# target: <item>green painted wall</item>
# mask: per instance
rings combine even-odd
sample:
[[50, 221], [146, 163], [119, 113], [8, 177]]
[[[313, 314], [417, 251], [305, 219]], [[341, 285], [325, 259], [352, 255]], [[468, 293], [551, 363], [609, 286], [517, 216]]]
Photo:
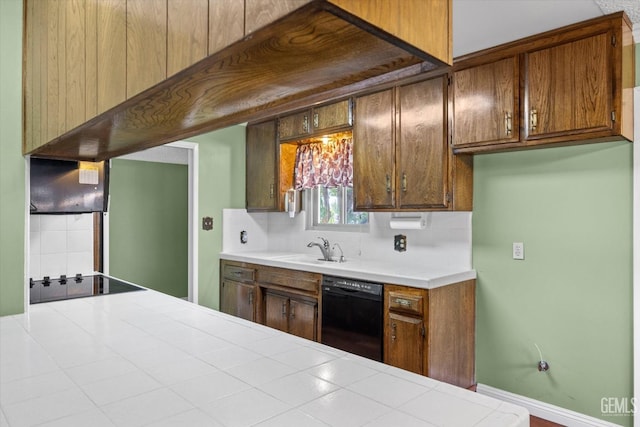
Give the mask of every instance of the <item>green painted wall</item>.
[[[616, 142], [510, 153], [478, 155], [474, 161], [473, 263], [478, 275], [477, 300], [477, 382], [631, 427], [631, 417], [602, 417], [600, 403], [602, 397], [632, 397], [632, 143]], [[536, 371], [538, 354], [534, 344], [538, 344], [551, 368], [547, 374]], [[511, 259], [512, 242], [525, 242], [525, 261]]]
[[21, 116], [22, 60], [22, 0], [0, 0], [0, 174], [0, 316], [24, 312], [24, 246], [25, 230], [24, 159], [21, 152], [22, 140]]
[[242, 126], [235, 126], [188, 139], [199, 144], [199, 206], [200, 218], [207, 216], [213, 217], [214, 228], [210, 231], [205, 231], [199, 228], [199, 304], [216, 309], [219, 309], [219, 254], [222, 249], [222, 231], [221, 226], [222, 208], [245, 208], [245, 134], [246, 128]]
[[109, 273], [117, 277], [178, 297], [188, 297], [188, 169], [186, 165], [168, 164], [129, 160], [113, 160], [110, 175], [109, 242]]

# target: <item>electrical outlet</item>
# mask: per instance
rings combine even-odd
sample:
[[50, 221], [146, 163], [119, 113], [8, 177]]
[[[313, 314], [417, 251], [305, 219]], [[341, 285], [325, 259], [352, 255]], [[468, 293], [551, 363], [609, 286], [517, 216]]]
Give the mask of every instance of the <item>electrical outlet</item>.
[[203, 217], [202, 220], [202, 229], [206, 231], [209, 231], [213, 229], [213, 218], [211, 217]]
[[518, 260], [524, 260], [524, 243], [520, 242], [514, 242], [513, 245], [512, 253], [513, 259]]
[[407, 236], [399, 234], [401, 235], [395, 235], [394, 238], [394, 250], [397, 251], [402, 252], [406, 251], [407, 247], [407, 242], [406, 237]]

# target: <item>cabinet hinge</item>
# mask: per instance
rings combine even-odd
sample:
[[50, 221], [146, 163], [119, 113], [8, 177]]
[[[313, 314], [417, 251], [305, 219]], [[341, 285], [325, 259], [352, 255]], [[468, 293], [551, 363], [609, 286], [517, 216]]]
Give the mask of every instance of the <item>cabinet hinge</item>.
[[451, 193], [449, 192], [447, 192], [445, 196], [446, 202], [449, 203], [451, 202]]
[[615, 46], [616, 46], [616, 36], [614, 35], [612, 35], [611, 40], [612, 45]]
[[616, 120], [616, 115], [615, 111], [611, 111], [611, 118], [612, 122], [615, 122]]
[[421, 327], [420, 331], [421, 337], [425, 337], [426, 333], [426, 331], [424, 325], [424, 323]]
[[451, 76], [447, 76], [447, 82], [448, 86], [451, 86], [452, 82]]

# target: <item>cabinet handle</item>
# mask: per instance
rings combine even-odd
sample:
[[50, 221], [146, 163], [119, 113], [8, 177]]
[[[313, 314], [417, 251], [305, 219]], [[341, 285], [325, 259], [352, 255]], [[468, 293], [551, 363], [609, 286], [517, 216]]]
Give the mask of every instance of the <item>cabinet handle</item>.
[[272, 184], [274, 183], [270, 184], [270, 198], [273, 199], [274, 197], [274, 184]]
[[285, 317], [286, 315], [286, 304], [284, 301], [282, 304], [282, 316]]
[[391, 192], [391, 182], [390, 175], [388, 174], [386, 174], [386, 192], [389, 193]]
[[307, 115], [304, 115], [303, 118], [303, 132], [309, 132], [309, 119]]
[[295, 304], [291, 304], [290, 307], [290, 316], [292, 319], [295, 318]]
[[535, 132], [538, 124], [538, 120], [537, 111], [536, 109], [531, 109], [530, 114], [530, 130]]
[[319, 126], [319, 114], [316, 112], [313, 117], [313, 124], [314, 128], [318, 128]]
[[402, 191], [405, 192], [407, 191], [407, 180], [406, 173], [403, 172], [402, 179]]
[[253, 305], [253, 292], [252, 290], [249, 294], [249, 305]]
[[395, 343], [396, 339], [397, 326], [395, 322], [394, 321], [391, 325], [392, 330], [391, 335], [391, 339], [393, 343], [394, 341]]
[[411, 301], [407, 299], [397, 298], [395, 300], [396, 304], [397, 304], [404, 307], [410, 307], [411, 305]]
[[512, 116], [510, 112], [505, 112], [504, 120], [505, 124], [505, 132], [507, 136], [510, 136], [512, 132]]

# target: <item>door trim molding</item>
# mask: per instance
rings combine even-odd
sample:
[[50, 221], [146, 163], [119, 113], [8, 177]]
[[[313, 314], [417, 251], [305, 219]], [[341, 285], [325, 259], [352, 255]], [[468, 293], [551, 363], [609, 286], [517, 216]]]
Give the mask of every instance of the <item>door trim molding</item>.
[[[199, 265], [198, 234], [199, 200], [199, 146], [197, 143], [185, 141], [178, 141], [159, 147], [169, 147], [187, 150], [188, 182], [188, 301], [198, 304], [199, 288]], [[104, 273], [109, 275], [109, 218], [108, 213], [103, 214], [104, 222]], [[127, 160], [148, 161], [157, 161], [153, 154], [154, 148], [137, 153]], [[162, 162], [171, 163], [184, 164], [183, 160], [173, 162], [165, 160]]]

